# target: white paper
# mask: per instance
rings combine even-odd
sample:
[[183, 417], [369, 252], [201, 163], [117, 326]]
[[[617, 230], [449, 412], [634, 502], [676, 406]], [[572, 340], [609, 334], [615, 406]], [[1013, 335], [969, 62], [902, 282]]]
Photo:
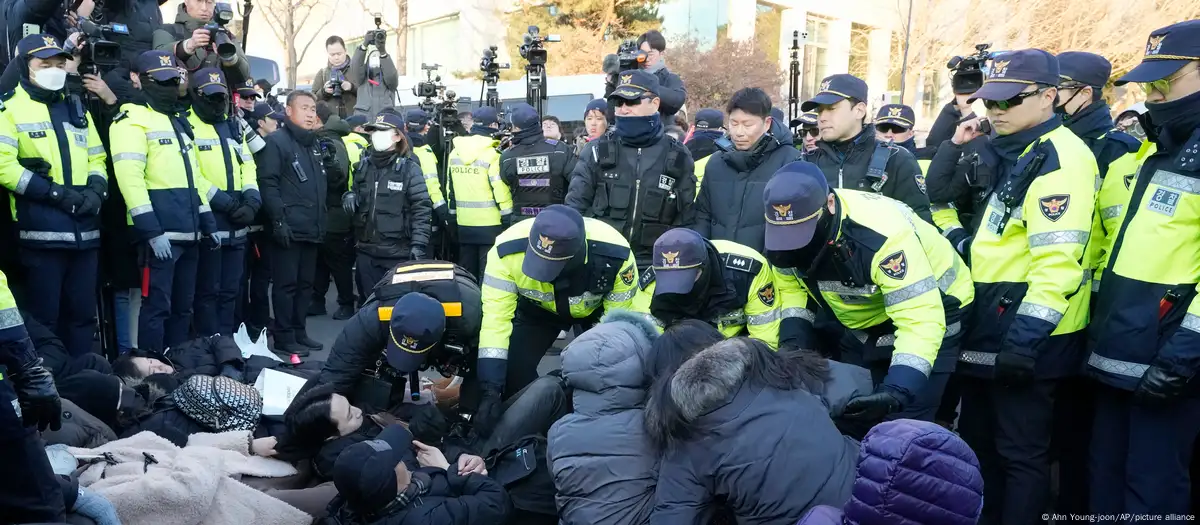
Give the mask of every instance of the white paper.
[[243, 360], [255, 355], [269, 358], [278, 362], [285, 362], [268, 348], [268, 340], [265, 328], [260, 332], [256, 340], [251, 340], [248, 334], [244, 323], [239, 326], [237, 331], [234, 335], [234, 340], [241, 351]]
[[263, 401], [262, 415], [274, 416], [283, 415], [292, 401], [306, 382], [304, 378], [271, 369], [263, 369], [256, 380], [255, 389], [262, 395]]

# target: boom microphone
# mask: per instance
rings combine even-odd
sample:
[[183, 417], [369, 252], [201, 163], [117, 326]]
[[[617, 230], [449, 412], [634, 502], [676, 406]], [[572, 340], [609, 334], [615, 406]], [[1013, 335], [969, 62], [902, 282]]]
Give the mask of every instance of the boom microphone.
[[616, 75], [620, 73], [620, 63], [618, 55], [614, 54], [607, 54], [603, 60], [602, 68], [605, 74]]

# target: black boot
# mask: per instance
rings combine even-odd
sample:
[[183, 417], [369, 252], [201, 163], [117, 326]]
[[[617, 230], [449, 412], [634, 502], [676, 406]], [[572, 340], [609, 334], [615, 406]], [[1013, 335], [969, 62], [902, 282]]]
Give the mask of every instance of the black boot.
[[354, 316], [356, 312], [352, 306], [348, 305], [340, 305], [338, 309], [331, 317], [335, 320], [347, 320]]
[[294, 354], [299, 357], [306, 357], [310, 355], [311, 349], [305, 345], [298, 344], [294, 333], [286, 333], [280, 332], [274, 334], [274, 352], [285, 356]]
[[306, 347], [314, 351], [319, 351], [324, 348], [322, 344], [308, 337], [306, 333], [302, 332], [298, 332], [295, 336], [295, 340], [298, 345]]
[[320, 299], [321, 300], [314, 299], [309, 306], [306, 313], [307, 316], [323, 316], [327, 314], [324, 298]]

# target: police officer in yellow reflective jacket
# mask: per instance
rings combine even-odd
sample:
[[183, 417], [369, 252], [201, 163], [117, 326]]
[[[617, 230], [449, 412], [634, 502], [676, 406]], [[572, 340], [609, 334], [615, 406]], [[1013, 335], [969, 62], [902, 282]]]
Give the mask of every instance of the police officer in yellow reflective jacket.
[[684, 228], [676, 228], [665, 233], [655, 242], [653, 266], [639, 276], [639, 291], [634, 300], [634, 310], [650, 314], [659, 325], [666, 326], [687, 319], [699, 319], [714, 325], [727, 337], [746, 335], [761, 340], [774, 348], [778, 347], [780, 312], [771, 267], [762, 255], [750, 248], [730, 241], [718, 240], [708, 241], [695, 231]]
[[220, 244], [210, 202], [219, 209], [230, 210], [232, 197], [213, 186], [200, 172], [194, 130], [187, 116], [188, 106], [179, 64], [169, 52], [149, 51], [138, 56], [130, 76], [135, 86], [140, 89], [147, 105], [127, 103], [113, 121], [110, 131], [110, 143], [115, 175], [127, 205], [132, 231], [141, 244], [139, 259], [143, 271], [143, 289], [147, 290], [139, 315], [138, 347], [159, 351], [189, 339], [201, 239], [212, 249]]
[[494, 409], [485, 409], [490, 401], [498, 401], [501, 394], [511, 396], [536, 378], [538, 364], [561, 331], [578, 324], [588, 326], [595, 323], [605, 311], [621, 308], [630, 310], [637, 287], [637, 270], [633, 252], [619, 232], [599, 220], [583, 218], [577, 211], [562, 205], [552, 205], [543, 210], [533, 221], [520, 221], [500, 235], [490, 252], [482, 285], [483, 325], [480, 336], [477, 375], [485, 394], [480, 413], [494, 413]]
[[[64, 98], [65, 64], [70, 57], [50, 35], [31, 35], [19, 41], [15, 66], [21, 69], [20, 85], [1, 97], [0, 109], [0, 185], [9, 190], [9, 208], [18, 231], [19, 259], [26, 269], [25, 277], [34, 288], [25, 306], [29, 313], [61, 338], [68, 352], [78, 355], [92, 351], [95, 328], [96, 303], [94, 294], [79, 292], [96, 290], [100, 241], [100, 205], [107, 196], [106, 154], [92, 120]], [[4, 250], [17, 250], [17, 246], [6, 246]]]
[[413, 109], [405, 113], [406, 131], [413, 154], [420, 163], [429, 195], [433, 206], [434, 221], [431, 239], [430, 254], [441, 253], [442, 236], [450, 223], [450, 217], [445, 195], [442, 189], [438, 159], [428, 142], [428, 134], [431, 128], [429, 115], [421, 109]]
[[1149, 123], [1146, 136], [1156, 144], [1157, 152], [1146, 158], [1133, 183], [1131, 195], [1108, 260], [1091, 324], [1092, 352], [1087, 361], [1087, 373], [1099, 382], [1091, 447], [1091, 512], [1161, 515], [1195, 513], [1189, 501], [1189, 470], [1193, 444], [1200, 432], [1200, 399], [1196, 394], [1194, 377], [1200, 368], [1200, 299], [1196, 299], [1200, 273], [1200, 110], [1200, 20], [1190, 20], [1151, 32], [1142, 63], [1116, 82], [1139, 82], [1146, 95]]
[[448, 172], [447, 181], [451, 215], [457, 223], [457, 234], [459, 242], [459, 264], [478, 277], [483, 274], [487, 259], [487, 252], [503, 229], [502, 220], [512, 214], [512, 199], [510, 189], [500, 178], [500, 153], [497, 149], [498, 143], [491, 135], [498, 131], [497, 113], [494, 108], [483, 106], [472, 113], [474, 123], [468, 136], [453, 139], [453, 149], [448, 158]]
[[1109, 106], [1102, 97], [1102, 90], [1111, 73], [1111, 63], [1102, 56], [1085, 52], [1066, 52], [1056, 55], [1060, 65], [1059, 104], [1055, 109], [1063, 118], [1064, 125], [1084, 141], [1096, 156], [1099, 173], [1096, 185], [1097, 192], [1091, 241], [1089, 245], [1088, 268], [1093, 269], [1092, 292], [1098, 291], [1102, 272], [1101, 268], [1119, 227], [1125, 204], [1129, 198], [1133, 175], [1140, 163], [1137, 153], [1142, 144], [1139, 140], [1115, 127]]
[[1060, 79], [1057, 58], [1045, 51], [1030, 48], [997, 56], [985, 82], [972, 99], [982, 99], [997, 136], [991, 143], [1000, 158], [996, 179], [970, 248], [971, 273], [976, 285], [976, 300], [960, 358], [959, 372], [983, 380], [963, 381], [961, 434], [981, 458], [984, 478], [1002, 489], [985, 504], [984, 514], [997, 523], [1037, 523], [1048, 504], [1050, 489], [1050, 446], [1056, 409], [1084, 410], [1062, 402], [1075, 394], [1064, 380], [1078, 373], [1082, 364], [1083, 330], [1087, 323], [1090, 284], [1084, 256], [1091, 229], [1097, 169], [1094, 154], [1053, 113]]
[[781, 348], [814, 348], [813, 315], [820, 309], [847, 329], [839, 342], [841, 360], [871, 369], [877, 392], [847, 406], [847, 417], [869, 426], [886, 417], [932, 420], [956, 360], [964, 309], [974, 301], [969, 271], [943, 237], [902, 203], [879, 195], [851, 190], [830, 190], [826, 177], [815, 165], [797, 161], [779, 170], [764, 191], [767, 258], [775, 267], [775, 290], [782, 305]]
[[210, 182], [216, 191], [230, 198], [219, 200], [224, 208], [214, 208], [213, 213], [218, 229], [219, 249], [201, 250], [194, 311], [196, 332], [200, 334], [232, 334], [235, 328], [234, 314], [244, 268], [245, 250], [249, 225], [253, 223], [261, 206], [255, 163], [235, 120], [229, 117], [229, 98], [224, 75], [218, 68], [204, 68], [193, 73], [189, 82], [192, 110], [189, 120], [195, 136], [194, 144], [201, 175]]

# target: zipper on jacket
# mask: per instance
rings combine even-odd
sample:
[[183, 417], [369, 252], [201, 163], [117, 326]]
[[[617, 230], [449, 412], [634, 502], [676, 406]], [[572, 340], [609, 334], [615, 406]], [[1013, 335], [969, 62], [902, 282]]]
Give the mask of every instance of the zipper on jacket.
[[843, 169], [840, 165], [839, 167], [838, 178], [838, 184], [837, 188], [842, 189], [844, 185]]
[[377, 229], [375, 222], [378, 194], [378, 179], [376, 179], [373, 184], [373, 188], [371, 206], [371, 210], [368, 223], [370, 228], [371, 234], [368, 238], [373, 238]]
[[635, 162], [635, 192], [632, 212], [630, 217], [629, 238], [632, 239], [634, 230], [637, 226], [637, 220], [640, 197], [640, 161], [642, 149], [638, 148], [637, 156]]

